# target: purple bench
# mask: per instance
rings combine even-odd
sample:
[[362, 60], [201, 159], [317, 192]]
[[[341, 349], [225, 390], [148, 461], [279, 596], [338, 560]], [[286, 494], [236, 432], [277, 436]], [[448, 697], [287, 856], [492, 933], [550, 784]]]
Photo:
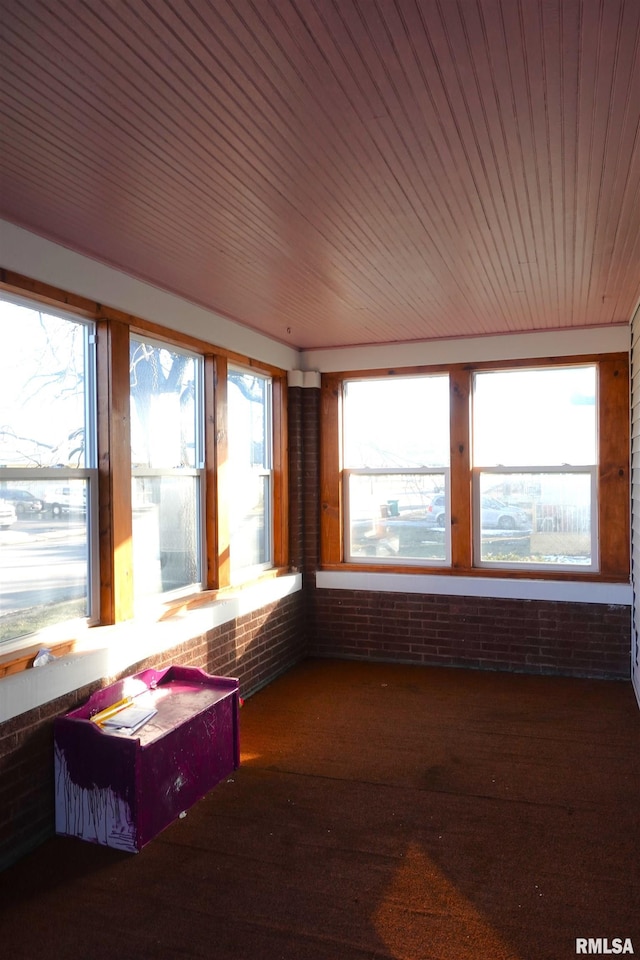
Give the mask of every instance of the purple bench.
[[[135, 853], [239, 766], [239, 684], [236, 679], [212, 676], [197, 668], [173, 666], [162, 671], [147, 670], [94, 693], [84, 706], [54, 720], [54, 750], [56, 833]], [[129, 696], [133, 705], [147, 707], [156, 713], [133, 734], [101, 726], [92, 718]]]

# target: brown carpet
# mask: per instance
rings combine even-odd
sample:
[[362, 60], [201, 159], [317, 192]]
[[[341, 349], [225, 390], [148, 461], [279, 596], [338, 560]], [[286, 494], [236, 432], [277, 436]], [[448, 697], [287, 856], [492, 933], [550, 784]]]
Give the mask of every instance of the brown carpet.
[[629, 684], [347, 662], [307, 661], [247, 701], [241, 712], [241, 768], [136, 856], [57, 837], [0, 875], [0, 956], [17, 960], [140, 960], [188, 958], [207, 960], [567, 960], [576, 956], [576, 938], [631, 938], [636, 955], [640, 955], [639, 863], [640, 714]]

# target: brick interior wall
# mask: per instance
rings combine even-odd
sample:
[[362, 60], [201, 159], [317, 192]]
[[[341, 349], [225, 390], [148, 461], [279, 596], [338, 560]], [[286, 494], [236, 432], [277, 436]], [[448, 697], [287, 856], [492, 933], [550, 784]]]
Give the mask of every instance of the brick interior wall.
[[320, 510], [319, 506], [320, 486], [320, 442], [319, 429], [320, 407], [320, 389], [307, 388], [302, 391], [302, 435], [303, 439], [302, 456], [303, 538], [303, 567], [305, 574], [315, 574], [319, 564], [320, 542]]
[[320, 389], [313, 387], [290, 387], [288, 391], [289, 439], [289, 507], [290, 553], [291, 563], [295, 570], [302, 571], [304, 576], [305, 620], [305, 629], [310, 630], [309, 619], [312, 615], [312, 601], [315, 585], [315, 576], [319, 563], [319, 547], [320, 543], [319, 512], [320, 439], [319, 435]]
[[313, 598], [313, 632], [309, 637], [309, 656], [376, 659], [426, 664], [599, 678], [629, 679], [630, 614], [628, 606], [583, 603], [443, 596], [328, 589], [317, 589]]
[[315, 579], [320, 560], [320, 505], [319, 501], [320, 481], [320, 442], [319, 425], [321, 392], [319, 388], [305, 388], [302, 392], [302, 434], [303, 438], [302, 457], [302, 483], [301, 488], [303, 500], [303, 536], [302, 545], [305, 605], [305, 625], [307, 636], [314, 634], [314, 613]]
[[289, 387], [287, 394], [289, 456], [288, 460], [289, 476], [289, 559], [292, 570], [302, 571], [303, 563], [304, 515], [303, 473], [303, 438], [302, 399], [303, 389], [299, 387]]
[[[0, 726], [0, 871], [54, 833], [53, 719], [79, 706], [99, 687], [120, 678], [116, 677], [91, 685], [16, 717]], [[238, 677], [241, 695], [248, 696], [305, 656], [304, 603], [300, 592], [164, 652], [161, 656], [147, 659], [129, 668], [122, 675], [129, 675], [151, 667], [162, 669], [174, 663], [202, 668], [211, 674]]]

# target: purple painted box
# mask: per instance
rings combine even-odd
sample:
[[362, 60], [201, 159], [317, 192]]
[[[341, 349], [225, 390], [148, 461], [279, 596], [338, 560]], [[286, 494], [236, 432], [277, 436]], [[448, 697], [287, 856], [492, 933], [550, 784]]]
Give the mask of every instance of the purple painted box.
[[[54, 745], [56, 833], [135, 853], [239, 766], [239, 684], [236, 679], [212, 676], [197, 668], [173, 666], [162, 671], [148, 670], [96, 692], [84, 706], [54, 720]], [[133, 734], [99, 725], [93, 718], [124, 698], [132, 698], [132, 705], [157, 711]]]

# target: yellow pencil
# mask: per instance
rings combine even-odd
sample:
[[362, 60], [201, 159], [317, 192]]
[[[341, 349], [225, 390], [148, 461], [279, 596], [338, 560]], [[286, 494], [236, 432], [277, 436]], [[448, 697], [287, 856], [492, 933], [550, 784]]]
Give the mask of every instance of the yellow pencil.
[[132, 703], [132, 697], [125, 697], [96, 714], [91, 718], [94, 722], [99, 724], [121, 710], [126, 706]]

